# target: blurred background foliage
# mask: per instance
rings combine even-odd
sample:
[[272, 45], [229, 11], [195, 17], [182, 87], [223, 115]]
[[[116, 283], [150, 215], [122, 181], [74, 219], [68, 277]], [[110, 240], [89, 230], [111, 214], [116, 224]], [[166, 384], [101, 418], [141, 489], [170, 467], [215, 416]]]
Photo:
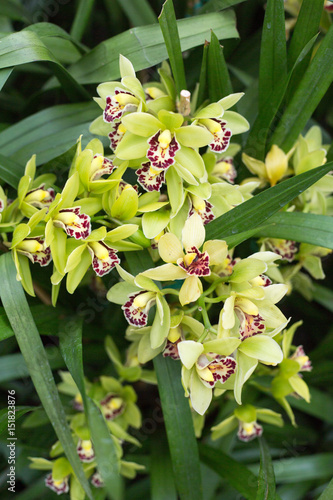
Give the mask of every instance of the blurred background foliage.
[[[73, 150], [68, 150], [82, 132], [85, 144], [90, 139], [89, 124], [100, 112], [91, 99], [100, 80], [117, 79], [119, 47], [128, 47], [130, 51], [144, 40], [151, 47], [161, 42], [156, 33], [144, 32], [140, 27], [156, 23], [163, 1], [156, 0], [1, 0], [0, 17], [0, 107], [0, 163], [4, 181], [14, 187], [32, 153], [37, 152], [37, 164], [46, 163], [41, 171], [54, 171], [60, 179], [65, 176]], [[333, 464], [333, 286], [332, 256], [328, 256], [323, 264], [327, 279], [314, 287], [312, 302], [296, 292], [283, 303], [284, 314], [295, 322], [302, 319], [304, 324], [297, 334], [297, 343], [306, 345], [314, 368], [311, 374], [305, 373], [305, 379], [311, 388], [312, 399], [309, 405], [298, 399], [289, 400], [295, 410], [298, 427], [294, 428], [288, 423], [281, 429], [269, 425], [264, 429], [275, 467], [278, 494], [282, 500], [308, 500], [318, 498], [332, 476]], [[59, 322], [63, 314], [70, 312], [83, 318], [83, 348], [85, 375], [91, 380], [97, 375], [117, 375], [104, 349], [104, 338], [115, 331], [124, 332], [127, 326], [120, 308], [107, 302], [104, 294], [117, 279], [110, 274], [102, 284], [88, 274], [83, 284], [72, 297], [63, 289], [60, 293], [57, 310], [47, 305], [50, 288], [50, 270], [34, 269], [42, 300], [28, 298], [31, 309], [57, 380], [57, 370], [65, 367], [58, 348]], [[260, 47], [265, 7], [265, 0], [210, 0], [206, 2], [174, 0], [177, 20], [217, 12], [232, 6], [236, 15], [239, 38], [224, 36], [223, 28], [218, 33], [218, 22], [214, 30], [222, 42], [233, 92], [245, 91], [238, 110], [253, 124], [257, 114]], [[139, 382], [133, 384], [138, 394], [144, 425], [135, 435], [142, 443], [140, 450], [130, 444], [125, 445], [125, 457], [145, 465], [149, 475], [141, 474], [126, 489], [125, 499], [160, 499], [156, 482], [161, 481], [166, 463], [158, 392], [155, 386]], [[43, 410], [39, 407], [27, 417], [17, 419], [17, 500], [51, 499], [57, 496], [44, 488], [44, 479], [40, 472], [28, 468], [27, 456], [46, 456], [55, 439], [54, 432]], [[17, 402], [22, 407], [40, 405], [15, 339], [11, 334], [4, 310], [0, 307], [0, 386], [2, 390], [2, 408], [7, 406], [7, 389], [15, 389]], [[257, 440], [247, 444], [239, 442], [231, 435], [213, 445], [258, 473], [260, 453]], [[204, 500], [233, 500], [241, 497], [232, 486], [203, 464]], [[330, 85], [307, 126], [320, 124], [325, 143], [331, 144], [333, 129], [333, 89]], [[183, 53], [188, 87], [192, 92], [200, 76], [204, 39], [209, 37], [209, 29], [205, 29], [203, 38]], [[231, 412], [235, 403], [228, 401], [220, 408], [217, 403], [208, 417], [203, 440], [209, 439], [209, 427]], [[138, 77], [144, 82], [155, 77], [158, 61], [151, 50], [148, 55], [152, 63], [143, 68], [134, 56], [133, 63], [139, 71]], [[279, 411], [278, 405], [265, 397], [254, 385], [247, 390], [246, 401]], [[6, 431], [1, 435], [0, 452], [4, 462], [0, 475], [2, 498], [9, 498], [6, 482], [7, 466]], [[323, 14], [318, 44], [329, 27], [329, 17]], [[257, 249], [255, 242], [245, 242], [241, 248], [244, 255]], [[12, 53], [3, 48], [11, 32], [16, 50]], [[125, 350], [127, 344], [122, 334], [114, 338], [120, 349]], [[238, 157], [237, 169], [241, 178], [246, 175]], [[165, 485], [165, 500], [175, 498]], [[71, 398], [61, 395], [63, 402], [68, 405]], [[114, 68], [107, 65], [111, 57], [115, 62]], [[293, 16], [289, 11], [286, 18], [291, 21]]]

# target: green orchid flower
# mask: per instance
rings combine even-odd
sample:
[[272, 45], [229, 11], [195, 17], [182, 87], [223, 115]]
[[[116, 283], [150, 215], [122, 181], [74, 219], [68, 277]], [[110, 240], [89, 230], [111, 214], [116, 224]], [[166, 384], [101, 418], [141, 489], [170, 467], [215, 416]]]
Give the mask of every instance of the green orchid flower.
[[[184, 117], [180, 114], [161, 109], [156, 117], [149, 113], [135, 112], [122, 118], [122, 123], [127, 131], [115, 150], [116, 156], [123, 160], [134, 160], [146, 157], [148, 161], [151, 174], [157, 175], [164, 171], [167, 184], [168, 182], [168, 170], [173, 165], [178, 175], [183, 174], [189, 178], [193, 176], [200, 179], [205, 173], [203, 160], [194, 148], [207, 146], [213, 137], [209, 131], [197, 125], [183, 125]], [[189, 172], [188, 176], [185, 171]]]
[[303, 398], [306, 402], [310, 402], [310, 394], [309, 389], [300, 372], [310, 372], [312, 369], [312, 365], [308, 356], [306, 355], [302, 345], [296, 347], [292, 346], [293, 337], [297, 329], [302, 323], [302, 320], [292, 325], [289, 329], [284, 332], [282, 339], [283, 360], [279, 366], [279, 371], [272, 381], [271, 388], [273, 396], [286, 411], [293, 425], [295, 425], [295, 420], [294, 415], [289, 403], [286, 398], [288, 396], [294, 396]]
[[232, 415], [228, 417], [218, 424], [212, 427], [212, 440], [216, 440], [232, 432], [238, 428], [237, 436], [241, 441], [248, 442], [262, 435], [263, 431], [263, 427], [257, 422], [257, 420], [280, 427], [284, 426], [283, 425], [282, 415], [269, 409], [255, 407], [249, 404], [248, 404], [237, 407], [234, 411]]
[[[104, 156], [104, 148], [102, 142], [97, 139], [92, 139], [87, 145], [84, 150], [81, 151], [81, 146], [74, 161], [72, 173], [76, 171], [79, 173], [80, 181], [80, 187], [78, 193], [81, 197], [82, 194], [86, 196], [90, 193], [101, 194], [108, 191], [112, 188], [118, 185], [127, 167], [128, 162], [123, 162], [119, 165], [115, 165], [111, 159]], [[103, 176], [108, 176], [107, 178], [103, 178]], [[119, 170], [114, 170], [118, 168], [119, 166]]]
[[185, 395], [190, 398], [193, 409], [202, 416], [205, 413], [209, 406], [212, 399], [212, 389], [216, 386], [229, 389], [233, 388], [233, 378], [229, 380], [237, 371], [237, 364], [235, 360], [231, 355], [237, 348], [241, 340], [234, 338], [216, 339], [202, 343], [191, 340], [180, 341], [178, 345], [178, 351], [180, 359], [182, 363], [182, 383], [185, 390]]
[[[126, 224], [108, 232], [104, 226], [92, 231], [86, 239], [78, 241], [71, 239], [67, 241], [67, 248], [66, 252], [68, 255], [65, 271], [67, 273], [67, 289], [69, 293], [73, 293], [91, 265], [97, 276], [102, 277], [110, 272], [121, 261], [117, 255], [119, 247], [121, 250], [123, 241], [137, 231], [138, 225]], [[142, 247], [133, 243], [128, 242], [124, 242], [126, 250], [138, 251], [142, 249]]]
[[40, 209], [45, 208], [49, 208], [55, 197], [55, 192], [53, 188], [46, 186], [50, 186], [55, 183], [56, 177], [54, 174], [44, 174], [35, 178], [36, 172], [36, 155], [33, 155], [26, 165], [24, 175], [20, 180], [18, 188], [18, 207], [24, 216], [29, 218], [33, 215]]
[[[158, 245], [159, 253], [162, 259], [167, 264], [142, 272], [141, 276], [160, 281], [185, 280], [179, 292], [179, 300], [182, 306], [195, 301], [199, 298], [202, 292], [202, 284], [199, 277], [205, 277], [210, 275], [210, 266], [217, 264], [222, 259], [224, 259], [227, 253], [227, 247], [225, 243], [217, 240], [208, 241], [203, 244], [205, 236], [205, 230], [202, 220], [199, 215], [195, 213], [185, 222], [181, 241], [172, 233], [167, 233], [160, 238]], [[198, 250], [203, 246], [203, 251]]]
[[10, 247], [17, 272], [17, 280], [21, 282], [26, 292], [31, 296], [35, 296], [29, 264], [29, 260], [33, 263], [38, 263], [43, 267], [48, 265], [51, 261], [51, 248], [46, 244], [45, 231], [45, 225], [39, 224], [44, 220], [47, 209], [45, 208], [36, 212], [30, 219], [27, 224], [19, 224], [14, 230]]
[[212, 103], [198, 111], [194, 116], [194, 124], [197, 124], [207, 130], [213, 135], [213, 139], [209, 144], [210, 150], [216, 153], [224, 153], [228, 148], [230, 144], [230, 139], [232, 135], [243, 133], [249, 130], [249, 123], [243, 116], [233, 111], [227, 111], [237, 103], [244, 94], [242, 93], [238, 93], [236, 94], [231, 94], [220, 100], [216, 103]]
[[167, 302], [158, 286], [150, 279], [142, 274], [135, 277], [128, 273], [117, 264], [117, 269], [124, 282], [117, 283], [108, 291], [107, 298], [110, 301], [121, 305], [126, 319], [130, 325], [134, 326], [143, 327], [147, 325], [148, 319], [148, 313], [152, 306], [156, 304], [156, 310], [150, 334], [151, 346], [154, 349], [162, 345], [166, 337], [170, 327], [170, 310]]
[[286, 176], [290, 175], [292, 172], [288, 167], [288, 163], [295, 150], [295, 146], [286, 154], [277, 145], [273, 145], [267, 154], [264, 162], [251, 157], [244, 153], [242, 155], [242, 160], [251, 173], [257, 176], [261, 187], [269, 183], [273, 187]]

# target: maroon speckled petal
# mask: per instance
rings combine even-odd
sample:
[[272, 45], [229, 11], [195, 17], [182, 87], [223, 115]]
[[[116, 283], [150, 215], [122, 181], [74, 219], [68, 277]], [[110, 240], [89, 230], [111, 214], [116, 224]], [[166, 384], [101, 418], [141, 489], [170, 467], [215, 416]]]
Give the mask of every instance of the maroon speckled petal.
[[221, 126], [221, 131], [213, 134], [214, 138], [212, 142], [209, 145], [210, 149], [215, 152], [219, 153], [223, 153], [229, 147], [230, 141], [232, 135], [232, 131], [228, 128], [227, 127], [227, 122], [217, 118], [211, 118]]
[[64, 493], [68, 493], [69, 491], [68, 476], [64, 478], [64, 479], [59, 485], [55, 485], [55, 483], [51, 473], [46, 476], [45, 481], [45, 485], [53, 491], [59, 495]]
[[147, 162], [142, 164], [141, 168], [137, 169], [136, 173], [138, 176], [138, 181], [141, 186], [147, 191], [151, 192], [152, 191], [160, 191], [162, 185], [165, 181], [165, 173], [162, 169], [157, 175], [153, 175], [150, 170], [151, 162]]
[[[103, 175], [109, 175], [114, 171], [115, 167], [113, 163], [110, 159], [103, 157], [103, 162], [101, 166], [93, 175], [91, 179], [92, 181], [100, 179]], [[94, 158], [95, 158], [100, 155], [95, 155]]]
[[116, 264], [120, 264], [120, 260], [116, 253], [118, 251], [106, 245], [103, 241], [99, 241], [98, 243], [108, 250], [108, 257], [105, 259], [101, 259], [97, 257], [92, 248], [88, 244], [88, 249], [92, 257], [92, 266], [96, 274], [101, 277], [109, 273], [114, 268]]
[[152, 167], [155, 169], [161, 169], [165, 170], [175, 163], [175, 156], [177, 152], [180, 148], [180, 146], [175, 137], [172, 137], [170, 144], [167, 148], [162, 148], [158, 140], [158, 139], [162, 131], [158, 131], [157, 133], [148, 140], [149, 148], [147, 153], [147, 157], [151, 162]]
[[115, 150], [122, 139], [125, 133], [126, 132], [120, 132], [119, 129], [121, 122], [117, 122], [112, 124], [112, 129], [108, 136], [110, 140], [110, 147], [114, 152]]
[[240, 336], [242, 341], [248, 338], [258, 334], [264, 333], [266, 328], [264, 320], [259, 314], [255, 316], [250, 315], [245, 313], [239, 308], [235, 306], [235, 312], [240, 322]]
[[91, 228], [90, 217], [85, 214], [80, 212], [80, 206], [76, 207], [59, 210], [59, 214], [73, 212], [76, 216], [74, 222], [69, 225], [62, 222], [61, 219], [59, 222], [55, 217], [54, 224], [59, 226], [63, 228], [69, 236], [73, 237], [76, 239], [86, 239], [91, 232]]
[[199, 210], [195, 209], [192, 203], [189, 212], [189, 217], [191, 217], [194, 213], [198, 213], [198, 214], [201, 218], [204, 224], [205, 225], [215, 219], [215, 216], [212, 209], [213, 209], [213, 205], [209, 202], [206, 200], [204, 200], [205, 204], [205, 208], [203, 210]]
[[106, 96], [106, 106], [103, 113], [103, 118], [105, 122], [110, 123], [114, 122], [115, 120], [119, 120], [125, 112], [130, 111], [136, 111], [137, 105], [130, 103], [122, 106], [119, 102], [114, 99], [114, 97], [120, 94], [123, 94], [135, 97], [133, 93], [117, 88], [119, 89], [115, 89], [115, 93], [114, 96]]
[[239, 429], [237, 435], [240, 440], [246, 442], [248, 442], [256, 438], [261, 436], [263, 432], [263, 429], [261, 425], [256, 422], [252, 422], [253, 427], [251, 432], [247, 431], [245, 426], [247, 424], [240, 421], [239, 424]]
[[[214, 380], [212, 381], [208, 381], [201, 378], [201, 381], [208, 387], [213, 388], [217, 382], [225, 383], [230, 377], [232, 375], [236, 372], [236, 368], [237, 364], [234, 358], [230, 356], [224, 357], [225, 356], [216, 355], [214, 360], [209, 363], [207, 367], [211, 372], [213, 376]], [[200, 377], [200, 369], [198, 373]]]
[[192, 262], [187, 266], [183, 259], [181, 258], [177, 260], [177, 264], [186, 271], [189, 276], [206, 276], [210, 275], [209, 262], [209, 256], [207, 252], [202, 253], [194, 246], [187, 250], [187, 254], [192, 253], [196, 254], [196, 256]]

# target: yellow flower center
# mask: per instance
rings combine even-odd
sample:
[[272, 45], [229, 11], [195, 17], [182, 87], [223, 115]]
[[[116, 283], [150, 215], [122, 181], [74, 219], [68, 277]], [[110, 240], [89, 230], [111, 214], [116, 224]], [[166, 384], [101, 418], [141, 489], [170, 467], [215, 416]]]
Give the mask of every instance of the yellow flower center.
[[198, 371], [199, 377], [208, 382], [214, 382], [214, 377], [212, 371], [207, 367], [203, 369]]
[[154, 168], [153, 167], [151, 164], [149, 171], [150, 175], [155, 176], [157, 175], [162, 171]]
[[195, 195], [192, 195], [191, 197], [193, 205], [193, 206], [197, 211], [201, 211], [205, 210], [206, 205], [204, 199], [201, 198]]
[[214, 135], [220, 133], [222, 129], [221, 130], [221, 126], [217, 121], [210, 119], [203, 119], [199, 121]]
[[77, 219], [77, 215], [73, 212], [61, 212], [63, 213], [59, 213], [56, 217], [56, 219], [68, 226], [73, 226]]
[[92, 445], [91, 440], [82, 440], [81, 445], [84, 451], [87, 452], [91, 451], [92, 449]]
[[143, 309], [147, 304], [154, 296], [155, 295], [154, 292], [144, 292], [146, 293], [141, 294], [134, 298], [133, 305], [135, 308], [139, 309]]
[[17, 245], [17, 249], [25, 251], [31, 253], [35, 253], [40, 252], [44, 249], [43, 244], [40, 243], [36, 240], [24, 240]]
[[168, 148], [170, 143], [172, 139], [171, 133], [169, 130], [165, 130], [159, 135], [158, 140], [162, 149], [164, 149]]
[[122, 398], [118, 397], [114, 397], [113, 399], [112, 397], [107, 405], [108, 408], [112, 410], [118, 410], [123, 405], [123, 401]]
[[107, 248], [105, 246], [98, 242], [90, 242], [89, 245], [92, 249], [97, 258], [101, 260], [107, 260], [109, 256], [109, 252]]
[[146, 93], [153, 99], [157, 99], [155, 98], [161, 97], [165, 95], [161, 90], [156, 87], [149, 87], [147, 88], [146, 89]]
[[138, 99], [133, 96], [129, 94], [121, 93], [120, 93], [113, 96], [113, 100], [119, 103], [121, 105], [120, 106], [124, 107], [128, 104], [137, 104], [139, 103]]
[[175, 327], [170, 328], [168, 336], [168, 340], [173, 343], [174, 343], [180, 338], [181, 334], [181, 327], [179, 326]]
[[37, 189], [39, 190], [34, 191], [26, 196], [24, 200], [28, 203], [37, 202], [42, 202], [45, 198], [49, 196], [49, 192], [45, 190], [41, 189]]
[[300, 367], [304, 366], [309, 361], [309, 357], [305, 355], [301, 356], [297, 356], [295, 360], [299, 363]]
[[185, 264], [186, 267], [189, 267], [195, 259], [197, 256], [197, 254], [195, 253], [188, 253], [184, 256], [183, 260]]
[[121, 122], [118, 128], [118, 133], [123, 134], [125, 134], [126, 130], [127, 130], [123, 124]]
[[254, 431], [254, 424], [253, 422], [247, 423], [249, 422], [243, 422], [242, 425], [243, 430], [245, 434], [249, 435], [253, 433]]

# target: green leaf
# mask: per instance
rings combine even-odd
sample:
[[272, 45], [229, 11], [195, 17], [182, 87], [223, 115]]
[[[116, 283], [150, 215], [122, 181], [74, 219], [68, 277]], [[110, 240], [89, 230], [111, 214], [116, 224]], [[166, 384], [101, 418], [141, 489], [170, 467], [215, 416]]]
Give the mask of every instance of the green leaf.
[[159, 22], [168, 54], [173, 75], [175, 82], [177, 93], [180, 94], [181, 90], [187, 89], [186, 82], [185, 73], [178, 30], [175, 13], [172, 0], [165, 0], [161, 13], [159, 17]]
[[207, 225], [206, 236], [207, 239], [224, 239], [229, 236], [235, 235], [245, 231], [249, 231], [254, 228], [258, 227], [281, 208], [305, 190], [330, 171], [333, 166], [333, 161], [323, 166], [319, 167], [307, 172], [286, 180], [273, 187], [268, 189], [224, 214]]
[[165, 435], [155, 432], [151, 437], [151, 465], [150, 469], [151, 487], [151, 500], [177, 500], [177, 494], [172, 469], [172, 464], [168, 447]]
[[7, 81], [11, 74], [13, 70], [13, 68], [6, 68], [0, 70], [0, 92]]
[[11, 186], [17, 188], [21, 177], [24, 173], [24, 169], [18, 164], [14, 161], [0, 154], [0, 179], [7, 183]]
[[318, 499], [319, 500], [331, 500], [333, 497], [333, 478], [328, 485]]
[[96, 405], [86, 394], [84, 379], [82, 352], [82, 320], [74, 318], [63, 322], [62, 329], [59, 335], [61, 352], [68, 368], [81, 394], [88, 419], [88, 423], [95, 452], [98, 469], [102, 477], [111, 498], [117, 500], [122, 498], [122, 482], [119, 471], [117, 454], [115, 444], [111, 436], [107, 425], [99, 409]]
[[[0, 374], [0, 381], [1, 383], [25, 377], [28, 377], [30, 372], [22, 354], [18, 353], [7, 355], [1, 357]], [[63, 368], [64, 364], [62, 359], [58, 350], [55, 346], [45, 348], [45, 354], [48, 361], [50, 363], [51, 369], [56, 369]]]
[[[24, 166], [26, 162], [33, 154], [37, 154], [36, 161], [38, 165], [49, 161], [70, 149], [82, 133], [83, 135], [82, 148], [94, 137], [89, 132], [89, 126], [91, 121], [98, 116], [100, 109], [94, 102], [89, 103], [73, 104], [61, 105], [46, 109], [28, 117], [17, 123], [9, 127], [0, 133], [0, 141], [1, 155], [8, 157], [7, 162], [11, 160], [11, 163], [6, 164], [2, 162], [2, 157], [0, 157], [0, 165], [5, 166], [7, 171], [13, 165], [13, 161], [22, 165], [21, 170], [17, 167], [13, 168], [15, 175], [12, 182], [14, 183], [17, 176], [21, 177], [24, 172]], [[0, 175], [2, 178], [2, 172], [0, 169]]]
[[2, 0], [1, 5], [1, 16], [5, 16], [15, 21], [20, 21], [26, 23], [30, 23], [31, 21], [30, 15], [28, 10], [21, 4], [13, 0]]
[[[274, 460], [273, 463], [277, 483], [293, 483], [304, 480], [305, 477], [308, 480], [312, 479], [329, 478], [332, 473], [332, 467], [333, 453], [321, 453], [319, 454], [293, 457], [284, 459]], [[257, 470], [258, 466], [250, 466], [250, 470]]]
[[117, 0], [119, 5], [127, 16], [133, 26], [142, 26], [157, 23], [157, 18], [152, 8], [147, 0], [129, 0], [125, 1], [121, 0]]
[[234, 5], [241, 3], [246, 0], [210, 0], [200, 8], [198, 12], [200, 14], [207, 12], [218, 12], [218, 11], [226, 9], [233, 6]]
[[207, 79], [208, 81], [207, 69], [208, 53], [209, 45], [206, 41], [203, 47], [203, 53], [200, 73], [199, 82], [199, 86], [196, 104], [196, 108], [199, 108], [201, 105], [205, 100], [207, 96]]
[[288, 88], [289, 83], [298, 67], [309, 53], [313, 46], [317, 38], [317, 33], [304, 47], [300, 52], [293, 66], [287, 75], [279, 83], [273, 90], [272, 88], [269, 94], [265, 95], [265, 103], [255, 121], [248, 136], [247, 146], [255, 149], [255, 158], [263, 160], [265, 155], [267, 137], [271, 130], [274, 118], [275, 118], [279, 110]]
[[267, 4], [261, 42], [259, 81], [259, 112], [263, 110], [267, 96], [276, 89], [280, 81], [286, 77], [287, 69], [286, 39], [285, 30], [285, 23], [284, 4], [283, 0], [268, 0]]
[[260, 467], [258, 481], [258, 489], [257, 493], [256, 500], [275, 500], [276, 497], [275, 492], [276, 491], [275, 484], [275, 477], [269, 448], [264, 438], [260, 437], [259, 439], [260, 453]]
[[289, 151], [294, 144], [300, 134], [332, 82], [333, 78], [333, 52], [331, 49], [333, 42], [333, 24], [322, 41], [316, 53], [290, 102], [285, 110], [271, 139], [270, 144], [276, 144], [282, 148], [285, 152]]
[[256, 500], [257, 487], [258, 479], [246, 466], [236, 461], [222, 451], [206, 445], [200, 445], [199, 447], [200, 457], [203, 462], [225, 480], [243, 496], [248, 500]]
[[7, 253], [2, 255], [0, 259], [0, 272], [2, 279], [2, 286], [0, 292], [1, 299], [14, 332], [21, 351], [27, 365], [36, 390], [47, 414], [62, 445], [66, 455], [76, 475], [89, 498], [92, 498], [90, 489], [77, 453], [60, 399], [39, 333], [34, 322], [21, 285], [16, 280], [16, 271], [11, 254]]
[[[79, 83], [98, 83], [119, 78], [119, 53], [127, 57], [133, 64], [136, 71], [157, 65], [168, 57], [160, 26], [156, 24], [148, 26], [134, 28], [101, 43], [70, 68], [70, 73]], [[235, 27], [235, 14], [231, 11], [227, 11], [178, 20], [177, 24], [182, 52], [203, 44], [209, 35], [212, 28], [219, 39], [238, 38], [238, 33]]]
[[[322, 15], [324, 0], [304, 0], [301, 5], [300, 11], [297, 20], [292, 36], [288, 52], [288, 67], [291, 68], [295, 63], [300, 53], [310, 40], [318, 34], [320, 21]], [[309, 54], [302, 62], [300, 66], [298, 67], [292, 83], [292, 91], [296, 89], [310, 61], [311, 54]]]
[[207, 71], [208, 81], [208, 90], [210, 102], [216, 102], [222, 98], [232, 93], [232, 87], [227, 67], [222, 48], [217, 37], [213, 31], [211, 33], [211, 40], [208, 49]]
[[93, 8], [94, 4], [94, 0], [80, 0], [78, 6], [76, 7], [76, 11], [73, 23], [71, 29], [70, 34], [75, 40], [80, 41], [90, 20], [91, 12]]
[[262, 230], [260, 229], [256, 232], [256, 236], [265, 237], [287, 239], [291, 239], [300, 242], [308, 243], [317, 246], [333, 249], [333, 221], [332, 217], [307, 213], [295, 212], [281, 212], [276, 214], [267, 221], [270, 224], [265, 226]]
[[28, 30], [10, 34], [1, 39], [0, 54], [0, 69], [13, 67], [32, 62], [41, 61], [50, 63], [54, 74], [58, 79], [64, 90], [70, 99], [74, 101], [85, 100], [90, 99], [89, 94], [68, 72], [56, 59], [36, 33]]
[[194, 432], [192, 418], [188, 400], [184, 396], [184, 391], [181, 384], [181, 380], [180, 363], [173, 361], [160, 355], [153, 360], [158, 382], [159, 393], [160, 395], [168, 440], [177, 490], [181, 500], [202, 500], [202, 494], [201, 475], [198, 449]]
[[[202, 500], [202, 489], [200, 465], [197, 444], [194, 432], [192, 416], [188, 401], [184, 396], [184, 391], [181, 384], [181, 378], [180, 363], [160, 355], [153, 359], [156, 374], [169, 446], [176, 487], [181, 500]], [[154, 266], [148, 251], [145, 251], [135, 255], [129, 254], [127, 259], [131, 273], [135, 275], [145, 270]]]
[[[11, 420], [9, 418], [10, 413], [7, 412], [9, 412], [8, 408], [4, 408], [0, 410], [0, 435], [2, 435], [9, 428], [8, 426], [11, 422], [15, 422], [16, 423], [18, 419], [24, 415], [29, 412], [34, 411], [40, 407], [32, 406], [16, 406], [15, 409], [15, 419]], [[8, 406], [10, 406], [10, 402], [8, 399]]]

